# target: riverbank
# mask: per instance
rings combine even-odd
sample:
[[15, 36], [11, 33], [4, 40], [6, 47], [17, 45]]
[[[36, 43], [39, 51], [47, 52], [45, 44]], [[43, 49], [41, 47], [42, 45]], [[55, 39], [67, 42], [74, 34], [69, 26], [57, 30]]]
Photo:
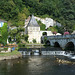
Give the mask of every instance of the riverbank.
[[22, 56], [23, 55], [19, 52], [15, 50], [16, 51], [14, 51], [7, 53], [0, 53], [0, 60], [4, 60], [11, 59], [21, 58]]
[[56, 62], [58, 62], [60, 64], [70, 64], [75, 65], [75, 60], [74, 62], [70, 60], [68, 60], [56, 58]]

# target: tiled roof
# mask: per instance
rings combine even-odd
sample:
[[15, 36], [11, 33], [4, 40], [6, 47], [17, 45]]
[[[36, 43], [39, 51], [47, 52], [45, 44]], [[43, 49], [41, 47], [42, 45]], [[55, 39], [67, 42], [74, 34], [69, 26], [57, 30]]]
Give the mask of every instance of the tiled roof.
[[39, 27], [39, 26], [35, 18], [34, 19], [34, 15], [33, 14], [28, 24], [28, 26], [35, 27]]

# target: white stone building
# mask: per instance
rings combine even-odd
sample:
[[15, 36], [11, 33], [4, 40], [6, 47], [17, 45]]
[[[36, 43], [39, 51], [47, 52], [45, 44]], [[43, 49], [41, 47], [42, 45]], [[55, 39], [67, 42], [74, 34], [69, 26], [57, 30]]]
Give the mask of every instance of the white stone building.
[[42, 33], [45, 32], [48, 34], [47, 36], [53, 35], [51, 31], [40, 31], [40, 27], [37, 22], [34, 16], [32, 14], [32, 17], [29, 16], [28, 19], [25, 20], [25, 34], [29, 34], [27, 35], [29, 36], [28, 41], [32, 43], [33, 41], [33, 39], [35, 39], [37, 43], [41, 43], [41, 41]]

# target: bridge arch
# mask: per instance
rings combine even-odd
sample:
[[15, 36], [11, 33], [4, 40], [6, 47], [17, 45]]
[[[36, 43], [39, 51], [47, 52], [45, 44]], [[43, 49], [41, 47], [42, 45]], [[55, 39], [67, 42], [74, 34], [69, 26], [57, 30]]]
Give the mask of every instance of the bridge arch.
[[72, 42], [68, 42], [65, 47], [65, 50], [70, 51], [74, 51], [74, 43]]
[[57, 42], [55, 42], [54, 45], [54, 47], [60, 47], [60, 44]]
[[49, 40], [47, 40], [46, 43], [47, 46], [50, 46], [51, 45]]

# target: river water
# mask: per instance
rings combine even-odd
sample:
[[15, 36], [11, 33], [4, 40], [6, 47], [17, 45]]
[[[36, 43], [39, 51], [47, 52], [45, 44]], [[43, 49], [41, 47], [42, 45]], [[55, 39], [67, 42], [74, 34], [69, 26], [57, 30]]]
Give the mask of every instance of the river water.
[[[56, 61], [55, 57], [52, 55], [48, 56], [25, 56], [21, 59], [8, 60], [0, 61], [0, 75], [75, 75], [75, 65], [71, 64], [60, 64], [57, 62]], [[63, 58], [65, 59], [66, 58], [62, 56], [58, 56], [58, 57]]]

